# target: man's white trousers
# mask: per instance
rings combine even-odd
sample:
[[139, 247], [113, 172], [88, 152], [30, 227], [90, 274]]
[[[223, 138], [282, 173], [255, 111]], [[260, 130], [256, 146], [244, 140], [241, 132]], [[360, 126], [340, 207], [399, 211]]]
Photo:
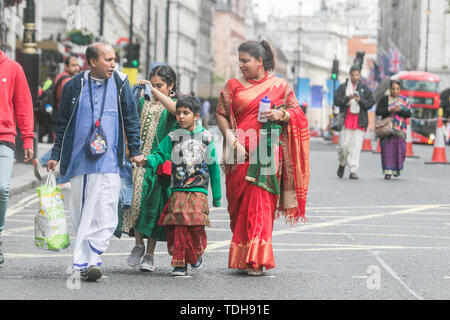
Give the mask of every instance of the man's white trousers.
[[71, 195], [69, 201], [69, 208], [73, 224], [76, 234], [73, 265], [74, 269], [84, 269], [91, 265], [101, 266], [101, 254], [105, 252], [109, 246], [112, 237], [118, 223], [118, 213], [117, 209], [118, 205], [121, 183], [119, 174], [108, 174], [93, 174], [77, 176], [71, 180]]
[[350, 173], [357, 173], [359, 168], [360, 158], [364, 137], [364, 132], [358, 129], [354, 130], [343, 128], [340, 133], [339, 142], [337, 147], [339, 162], [341, 166], [350, 166]]

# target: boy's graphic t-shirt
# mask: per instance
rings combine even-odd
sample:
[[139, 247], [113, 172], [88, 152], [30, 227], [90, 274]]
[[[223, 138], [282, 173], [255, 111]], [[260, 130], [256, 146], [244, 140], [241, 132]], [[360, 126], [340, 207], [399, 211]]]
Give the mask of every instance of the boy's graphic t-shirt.
[[207, 163], [209, 158], [207, 153], [209, 149], [208, 148], [212, 140], [212, 136], [207, 130], [193, 135], [179, 134], [175, 130], [168, 134], [173, 144], [172, 157], [172, 165], [171, 188], [174, 189], [182, 189], [198, 187], [204, 188], [208, 191], [209, 181], [209, 172]]
[[152, 168], [156, 173], [157, 166], [168, 160], [172, 160], [171, 181], [171, 188], [173, 192], [179, 191], [186, 192], [200, 192], [208, 194], [209, 182], [211, 180], [211, 187], [215, 203], [219, 203], [221, 198], [220, 168], [218, 162], [214, 142], [211, 133], [200, 126], [197, 126], [193, 133], [183, 129], [176, 129], [170, 132], [161, 142], [155, 152], [148, 156], [145, 167]]

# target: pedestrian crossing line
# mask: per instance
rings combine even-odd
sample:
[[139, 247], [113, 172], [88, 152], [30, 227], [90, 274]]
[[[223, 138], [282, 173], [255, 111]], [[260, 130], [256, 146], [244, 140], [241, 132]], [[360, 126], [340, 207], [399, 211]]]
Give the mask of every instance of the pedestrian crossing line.
[[21, 207], [29, 201], [33, 199], [36, 200], [38, 200], [37, 194], [34, 193], [30, 195], [21, 200], [13, 206], [10, 208], [14, 209], [18, 207]]
[[[347, 248], [345, 247], [354, 248], [366, 248], [370, 247], [371, 249], [380, 247], [387, 248], [410, 248], [412, 247], [396, 246], [380, 246], [368, 244], [336, 244], [324, 243], [320, 244], [312, 243], [314, 244], [308, 243], [273, 243], [273, 246], [281, 246], [302, 247], [338, 247]], [[449, 247], [440, 247], [438, 248], [445, 249], [450, 249], [450, 245]], [[434, 248], [435, 247], [422, 247], [426, 249]]]
[[450, 216], [450, 212], [449, 211], [437, 212], [432, 212], [426, 211], [428, 212], [419, 212], [411, 213], [411, 215], [427, 215], [425, 216], [431, 215], [446, 216]]
[[393, 219], [413, 220], [428, 221], [443, 221], [450, 222], [450, 219], [448, 218], [436, 218], [418, 217], [394, 217]]
[[[442, 205], [424, 205], [418, 206], [416, 205], [411, 207], [411, 206], [405, 209], [391, 212], [385, 212], [377, 214], [372, 214], [347, 218], [339, 219], [333, 221], [311, 224], [302, 225], [283, 230], [273, 232], [272, 235], [273, 238], [277, 236], [284, 235], [299, 233], [308, 230], [324, 228], [332, 227], [336, 227], [340, 225], [344, 225], [355, 221], [368, 220], [382, 217], [400, 215], [407, 214], [413, 212], [423, 211], [437, 208]], [[210, 252], [214, 250], [218, 249], [222, 247], [229, 246], [230, 241], [222, 241], [207, 247], [206, 252]]]
[[33, 194], [21, 200], [16, 204], [7, 210], [6, 215], [6, 217], [9, 217], [14, 215], [19, 212], [22, 212], [22, 210], [31, 205], [39, 202], [39, 200], [36, 194]]
[[14, 233], [22, 232], [27, 231], [34, 230], [34, 224], [33, 226], [23, 227], [14, 228], [10, 229], [6, 229], [4, 232], [4, 234], [5, 236], [14, 235]]
[[370, 224], [347, 224], [343, 223], [342, 225], [346, 226], [363, 227], [376, 227], [395, 228], [400, 228], [419, 229], [431, 229], [444, 230], [448, 230], [448, 227], [441, 227], [421, 226], [415, 226], [395, 225], [390, 225]]
[[209, 208], [210, 213], [212, 211], [216, 211], [223, 210], [227, 211], [227, 208], [221, 207], [211, 207], [213, 208]]
[[311, 211], [316, 210], [329, 210], [350, 209], [376, 209], [378, 208], [383, 209], [390, 208], [394, 209], [399, 208], [406, 208], [404, 209], [422, 207], [426, 206], [426, 207], [430, 206], [437, 209], [444, 208], [450, 208], [450, 204], [435, 204], [431, 205], [425, 204], [421, 205], [415, 204], [410, 205], [404, 204], [406, 205], [391, 205], [369, 206], [351, 206], [329, 207], [306, 207], [306, 209], [307, 213], [310, 209]]
[[[391, 251], [398, 250], [430, 250], [428, 251], [437, 250], [450, 250], [450, 247], [415, 247], [393, 246], [369, 246], [365, 247], [336, 247], [332, 248], [328, 247], [318, 248], [273, 248], [273, 252], [276, 253], [285, 252], [289, 253], [296, 252], [333, 252], [356, 251], [360, 251], [381, 250], [388, 251], [393, 250]], [[208, 252], [209, 254], [220, 253], [229, 253], [229, 249], [227, 248], [225, 249], [215, 249]]]
[[342, 215], [338, 216], [326, 215], [310, 215], [309, 214], [308, 219], [317, 218], [344, 218], [353, 217], [353, 215]]
[[[22, 220], [14, 219], [8, 219], [8, 222], [23, 223], [34, 223], [34, 219]], [[34, 218], [34, 216], [32, 217]]]
[[208, 231], [221, 232], [227, 232], [231, 233], [231, 230], [229, 229], [222, 229], [212, 228], [208, 228], [206, 229], [208, 233]]
[[[356, 233], [352, 232], [351, 234], [354, 236], [367, 236], [388, 237], [410, 238], [436, 239], [441, 239], [446, 240], [450, 239], [450, 237], [444, 236], [436, 236], [422, 235], [418, 235], [406, 234], [408, 235], [400, 234], [394, 234], [372, 233]], [[303, 232], [300, 234], [305, 235], [318, 235], [339, 236], [347, 236], [347, 235], [343, 233], [319, 232]]]
[[[329, 247], [329, 245], [323, 245], [328, 247], [316, 248], [273, 248], [274, 252], [326, 252], [353, 251], [382, 250], [450, 250], [450, 247], [432, 247], [410, 246], [367, 246], [361, 245]], [[67, 253], [53, 252], [55, 253], [45, 254], [21, 253], [4, 253], [5, 258], [10, 259], [32, 259], [43, 258], [47, 259], [52, 258], [73, 258], [73, 253]], [[108, 257], [125, 257], [129, 256], [129, 252], [119, 252], [113, 253], [105, 253], [101, 256]], [[227, 249], [218, 249], [208, 252], [211, 253], [228, 253], [230, 249], [226, 248]], [[154, 255], [168, 255], [168, 252], [155, 252]]]
[[[73, 258], [73, 254], [72, 252], [68, 253], [54, 252], [47, 251], [50, 253], [46, 254], [42, 253], [41, 254], [27, 253], [4, 253], [5, 258], [12, 259], [24, 259], [47, 258]], [[116, 253], [112, 252], [108, 253], [109, 252], [101, 254], [104, 257], [128, 257], [130, 254], [130, 252], [122, 252]], [[168, 255], [168, 253], [166, 252], [156, 252], [155, 250], [154, 254], [157, 255]]]

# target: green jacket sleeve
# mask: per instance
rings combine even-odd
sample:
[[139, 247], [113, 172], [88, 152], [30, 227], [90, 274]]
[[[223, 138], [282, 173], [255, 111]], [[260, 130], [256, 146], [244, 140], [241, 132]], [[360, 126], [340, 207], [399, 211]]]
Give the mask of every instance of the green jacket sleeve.
[[210, 177], [211, 185], [213, 196], [213, 207], [220, 207], [221, 205], [220, 201], [222, 193], [221, 192], [221, 177], [220, 168], [217, 157], [215, 145], [213, 139], [208, 146], [207, 153], [207, 159], [208, 169]]
[[161, 142], [155, 151], [151, 154], [147, 156], [147, 161], [144, 167], [153, 169], [155, 172], [158, 166], [158, 165], [162, 164], [166, 161], [171, 159], [172, 147], [173, 147], [170, 135], [167, 135]]

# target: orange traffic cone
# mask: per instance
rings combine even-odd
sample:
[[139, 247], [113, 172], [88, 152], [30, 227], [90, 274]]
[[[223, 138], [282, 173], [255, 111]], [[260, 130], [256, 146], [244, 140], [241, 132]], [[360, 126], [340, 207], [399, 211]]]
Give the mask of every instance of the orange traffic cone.
[[425, 162], [425, 164], [450, 164], [449, 162], [447, 162], [445, 150], [445, 146], [444, 135], [442, 119], [443, 113], [443, 109], [439, 109], [439, 115], [438, 122], [436, 130], [433, 154], [431, 162]]
[[379, 138], [376, 140], [378, 141], [376, 150], [371, 152], [375, 153], [381, 153], [381, 142]]
[[419, 158], [419, 156], [415, 156], [413, 150], [412, 132], [411, 128], [410, 121], [409, 119], [406, 119], [407, 127], [406, 149], [406, 157], [411, 158]]
[[332, 143], [334, 144], [338, 144], [339, 143], [339, 139], [340, 135], [338, 131], [333, 131]]
[[372, 149], [371, 137], [369, 130], [367, 130], [365, 134], [365, 137], [363, 142], [362, 151], [365, 152], [370, 152], [374, 149]]

